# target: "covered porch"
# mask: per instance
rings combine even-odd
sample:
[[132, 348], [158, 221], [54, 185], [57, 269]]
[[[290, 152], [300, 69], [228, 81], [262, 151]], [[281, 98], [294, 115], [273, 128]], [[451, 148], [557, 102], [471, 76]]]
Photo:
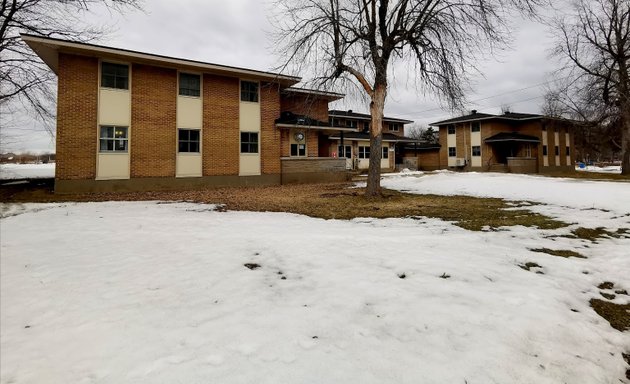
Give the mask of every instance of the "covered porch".
[[310, 182], [324, 182], [346, 180], [348, 176], [346, 160], [343, 156], [338, 156], [338, 149], [336, 143], [328, 139], [330, 135], [343, 135], [352, 132], [356, 132], [356, 128], [330, 126], [328, 122], [324, 122], [305, 115], [298, 115], [291, 112], [283, 112], [280, 118], [276, 120], [276, 128], [280, 131], [281, 149], [281, 172], [283, 184]]
[[484, 141], [491, 150], [491, 155], [487, 163], [489, 170], [502, 170], [514, 173], [538, 173], [538, 148], [540, 141], [538, 137], [509, 132], [501, 132], [485, 139]]

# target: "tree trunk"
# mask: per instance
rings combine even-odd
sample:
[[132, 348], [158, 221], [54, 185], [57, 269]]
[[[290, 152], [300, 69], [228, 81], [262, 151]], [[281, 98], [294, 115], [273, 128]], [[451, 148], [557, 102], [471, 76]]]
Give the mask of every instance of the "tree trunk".
[[622, 157], [621, 168], [622, 166], [621, 174], [626, 176], [630, 176], [630, 102], [627, 101], [621, 104], [621, 123]]
[[371, 117], [370, 138], [370, 149], [369, 166], [366, 193], [366, 197], [374, 197], [381, 196], [381, 189], [380, 182], [381, 168], [380, 166], [382, 154], [382, 128], [384, 112], [384, 108], [386, 95], [386, 84], [376, 84], [374, 90], [370, 106]]

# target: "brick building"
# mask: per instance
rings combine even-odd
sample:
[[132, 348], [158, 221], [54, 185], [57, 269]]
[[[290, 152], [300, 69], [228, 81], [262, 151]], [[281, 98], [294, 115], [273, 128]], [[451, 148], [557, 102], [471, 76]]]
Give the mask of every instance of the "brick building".
[[471, 114], [430, 124], [439, 128], [439, 147], [436, 152], [420, 153], [418, 162], [423, 169], [455, 169], [477, 171], [490, 171], [524, 173], [551, 173], [574, 169], [575, 158], [572, 129], [572, 122], [540, 115], [509, 112], [501, 115], [493, 115], [472, 111]]
[[[328, 112], [328, 104], [345, 95], [293, 87], [302, 79], [298, 77], [170, 57], [31, 35], [22, 35], [23, 39], [58, 76], [57, 125], [55, 192], [148, 190], [186, 188], [206, 186], [263, 185], [298, 182], [344, 180], [347, 176], [347, 156], [358, 158], [357, 165], [360, 169], [370, 153], [365, 151], [363, 130], [367, 115], [347, 113], [342, 119], [337, 110]], [[394, 139], [384, 141], [383, 152], [386, 156], [382, 168], [392, 169], [395, 163], [390, 155], [394, 143], [404, 130], [406, 120], [387, 118], [387, 126]], [[354, 135], [351, 140], [343, 135]]]
[[[346, 159], [347, 168], [366, 171], [369, 167], [370, 145], [370, 135], [371, 115], [350, 111], [332, 110], [329, 113], [329, 125], [353, 128], [357, 131], [344, 134], [331, 135], [330, 139], [336, 141], [337, 152], [336, 156]], [[385, 116], [383, 120], [382, 138], [381, 169], [386, 170], [391, 170], [395, 169], [396, 164], [400, 164], [400, 150], [405, 143], [416, 141], [404, 136], [404, 125], [413, 121]]]

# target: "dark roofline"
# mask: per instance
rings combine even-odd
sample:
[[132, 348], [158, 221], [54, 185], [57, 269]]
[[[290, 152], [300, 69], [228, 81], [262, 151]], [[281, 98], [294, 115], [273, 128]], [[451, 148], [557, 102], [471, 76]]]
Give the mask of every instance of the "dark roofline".
[[338, 100], [344, 98], [345, 94], [333, 92], [317, 90], [318, 89], [313, 89], [294, 87], [289, 87], [282, 90], [283, 93], [294, 93], [311, 95], [318, 96], [322, 96], [325, 98], [332, 100]]
[[497, 120], [520, 121], [537, 120], [547, 118], [546, 116], [537, 114], [511, 113], [508, 112], [502, 115], [497, 115], [482, 113], [475, 113], [441, 121], [428, 124], [431, 126], [438, 126], [457, 123], [462, 123], [476, 121], [491, 120], [495, 119]]
[[538, 143], [541, 141], [538, 137], [534, 136], [511, 132], [500, 132], [483, 140], [487, 143], [506, 142], [527, 142]]
[[[361, 120], [371, 120], [371, 115], [369, 114], [359, 113], [351, 111], [335, 110], [328, 110], [329, 116], [336, 117], [342, 117], [353, 118]], [[413, 123], [413, 121], [404, 119], [388, 117], [384, 116], [382, 120], [389, 122], [395, 122], [404, 124], [408, 124]]]
[[[35, 35], [31, 34], [21, 33], [20, 36], [46, 63], [56, 73], [56, 63], [53, 65], [43, 58], [33, 45], [43, 45], [47, 47], [45, 48], [58, 50], [60, 47], [80, 50], [83, 49], [90, 51], [131, 57], [135, 57], [139, 59], [159, 61], [168, 63], [201, 67], [205, 67], [209, 70], [214, 69], [218, 71], [241, 73], [270, 78], [274, 78], [287, 81], [295, 84], [301, 81], [301, 77], [292, 76], [271, 72], [226, 65], [181, 58], [150, 53], [132, 50], [88, 43]], [[57, 43], [57, 47], [52, 47], [55, 43]]]
[[[400, 142], [411, 143], [418, 142], [418, 140], [403, 136], [400, 136], [389, 133], [383, 133], [382, 141], [393, 142]], [[344, 140], [370, 141], [370, 134], [361, 132], [350, 132], [344, 136]], [[333, 140], [340, 139], [340, 136], [334, 134], [328, 137]]]

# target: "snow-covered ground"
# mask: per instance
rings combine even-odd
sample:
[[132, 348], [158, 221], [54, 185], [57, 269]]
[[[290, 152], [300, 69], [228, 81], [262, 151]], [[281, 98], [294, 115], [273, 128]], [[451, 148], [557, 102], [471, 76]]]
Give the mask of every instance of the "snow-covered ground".
[[49, 163], [47, 164], [0, 164], [0, 180], [13, 179], [47, 178], [54, 178], [55, 174], [55, 163]]
[[460, 172], [441, 171], [432, 173], [412, 172], [408, 173], [390, 174], [383, 178], [382, 187], [419, 194], [458, 195], [499, 198], [510, 200], [542, 203], [542, 205], [533, 205], [529, 209], [533, 211], [561, 219], [568, 222], [578, 222], [587, 227], [618, 227], [627, 222], [630, 211], [630, 182], [614, 181], [595, 181], [571, 178], [548, 177], [537, 175], [512, 174], [481, 172]]
[[[570, 227], [554, 230], [514, 227], [498, 231], [471, 232], [437, 219], [389, 219], [321, 220], [293, 214], [214, 211], [212, 206], [188, 203], [127, 202], [6, 205], [0, 224], [0, 383], [441, 383], [620, 383], [627, 367], [620, 354], [630, 349], [630, 333], [615, 330], [589, 307], [590, 298], [601, 298], [597, 285], [606, 280], [617, 283], [616, 288], [630, 289], [630, 239], [602, 239], [596, 243], [559, 236], [580, 225], [601, 224], [609, 228], [630, 227], [630, 206], [626, 189], [630, 184], [608, 183], [600, 188], [586, 181], [572, 183], [550, 179], [489, 175], [498, 193], [524, 200], [522, 186], [549, 191], [549, 205], [535, 205], [531, 208], [551, 207], [548, 212], [568, 215], [581, 212], [597, 217], [585, 222], [578, 216]], [[493, 195], [480, 186], [465, 188], [476, 175], [387, 176], [383, 184], [406, 183], [403, 189], [438, 192], [446, 178], [456, 178], [462, 192]], [[560, 258], [529, 250], [543, 247], [578, 251], [588, 259]], [[600, 200], [615, 199], [616, 209], [602, 212], [610, 203], [584, 203], [573, 196], [603, 193]], [[542, 267], [526, 271], [518, 265], [533, 261]], [[565, 203], [552, 191], [566, 188]], [[526, 200], [546, 200], [542, 190]], [[627, 303], [628, 296], [618, 295], [614, 302]], [[250, 271], [246, 263], [261, 265]]]
[[621, 166], [608, 166], [604, 167], [594, 166], [585, 166], [584, 168], [576, 167], [576, 171], [590, 172], [599, 173], [607, 173], [620, 174], [621, 172]]

